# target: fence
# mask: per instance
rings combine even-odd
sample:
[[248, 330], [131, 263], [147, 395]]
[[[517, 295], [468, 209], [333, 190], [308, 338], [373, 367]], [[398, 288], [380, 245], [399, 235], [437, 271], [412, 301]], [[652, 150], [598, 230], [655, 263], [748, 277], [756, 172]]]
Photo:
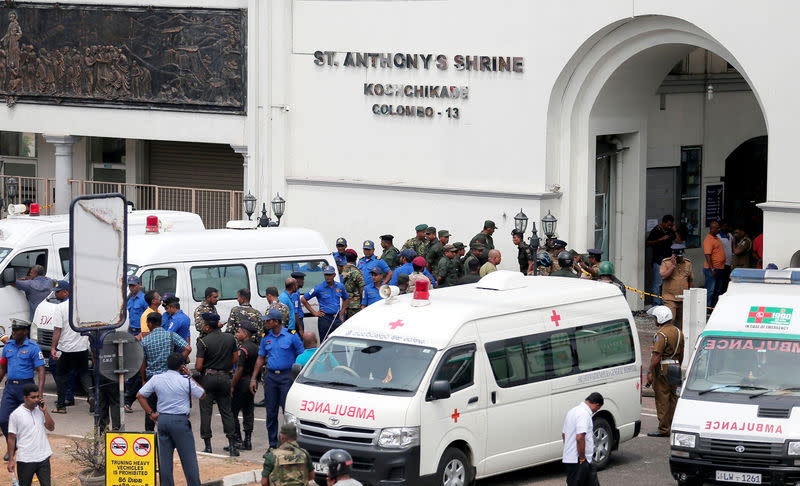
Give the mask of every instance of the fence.
[[[95, 181], [69, 180], [72, 196], [117, 192], [124, 194], [136, 209], [149, 210], [169, 210], [193, 212], [199, 215], [208, 229], [224, 228], [228, 220], [242, 219], [243, 199], [243, 191], [162, 186], [143, 184], [113, 183]], [[51, 178], [25, 177], [15, 177], [19, 183], [18, 195], [14, 199], [13, 203], [21, 203], [27, 200], [38, 202], [44, 215], [53, 214], [54, 190], [55, 180]], [[0, 193], [3, 197], [2, 211], [0, 215], [5, 216], [5, 208], [9, 202], [6, 196], [6, 180], [12, 176], [0, 175]]]

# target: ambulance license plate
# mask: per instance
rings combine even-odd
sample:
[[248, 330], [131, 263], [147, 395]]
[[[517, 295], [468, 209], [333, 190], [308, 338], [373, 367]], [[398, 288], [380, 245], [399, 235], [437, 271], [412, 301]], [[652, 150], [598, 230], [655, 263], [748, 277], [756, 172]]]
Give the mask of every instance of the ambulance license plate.
[[313, 466], [315, 474], [319, 474], [327, 476], [328, 472], [328, 467], [322, 464], [317, 462], [313, 462]]
[[718, 481], [739, 483], [748, 484], [762, 484], [761, 475], [762, 474], [739, 472], [721, 471], [717, 470], [716, 473], [716, 480]]

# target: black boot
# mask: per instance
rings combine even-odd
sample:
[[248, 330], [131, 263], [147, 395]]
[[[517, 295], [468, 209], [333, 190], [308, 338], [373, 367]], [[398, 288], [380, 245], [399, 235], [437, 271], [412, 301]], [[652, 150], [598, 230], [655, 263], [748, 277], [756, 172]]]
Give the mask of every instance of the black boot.
[[234, 457], [240, 456], [237, 446], [235, 438], [229, 438], [229, 449], [228, 447], [229, 456]]
[[204, 441], [205, 446], [203, 450], [203, 452], [208, 453], [212, 453], [211, 443], [211, 439], [209, 438], [205, 438]]
[[247, 451], [252, 450], [251, 437], [252, 433], [250, 432], [245, 432], [245, 435], [244, 440], [239, 448], [242, 450], [246, 450]]

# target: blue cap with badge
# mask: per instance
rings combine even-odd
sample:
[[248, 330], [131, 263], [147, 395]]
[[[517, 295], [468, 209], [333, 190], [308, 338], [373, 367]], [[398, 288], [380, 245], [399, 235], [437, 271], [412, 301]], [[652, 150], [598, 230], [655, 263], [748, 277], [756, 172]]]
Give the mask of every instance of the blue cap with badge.
[[142, 282], [138, 276], [132, 275], [127, 278], [127, 284], [130, 285], [138, 285]]
[[58, 281], [54, 289], [53, 288], [54, 292], [63, 291], [68, 291], [69, 289], [69, 282], [65, 280], [61, 280], [59, 281]]
[[283, 319], [283, 315], [280, 310], [272, 308], [266, 313], [262, 316], [262, 320], [266, 321], [269, 320], [276, 320], [280, 321]]
[[345, 238], [341, 237], [339, 237], [336, 241], [336, 246], [347, 246], [347, 242]]
[[323, 274], [326, 275], [334, 275], [336, 274], [336, 270], [333, 266], [327, 265], [323, 270]]
[[374, 242], [371, 240], [365, 240], [363, 243], [363, 249], [374, 249]]

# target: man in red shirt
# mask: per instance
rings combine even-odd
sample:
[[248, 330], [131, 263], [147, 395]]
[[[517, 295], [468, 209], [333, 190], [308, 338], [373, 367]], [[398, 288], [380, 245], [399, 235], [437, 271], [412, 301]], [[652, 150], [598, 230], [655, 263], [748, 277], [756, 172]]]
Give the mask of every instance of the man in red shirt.
[[752, 253], [756, 264], [756, 268], [762, 268], [763, 264], [763, 233], [753, 239], [753, 248]]
[[703, 271], [705, 279], [705, 287], [707, 291], [707, 307], [713, 307], [716, 305], [722, 285], [723, 270], [725, 265], [725, 254], [723, 246], [717, 235], [720, 231], [720, 224], [716, 221], [712, 221], [709, 227], [709, 231], [703, 243], [703, 249], [705, 258], [705, 262]]

